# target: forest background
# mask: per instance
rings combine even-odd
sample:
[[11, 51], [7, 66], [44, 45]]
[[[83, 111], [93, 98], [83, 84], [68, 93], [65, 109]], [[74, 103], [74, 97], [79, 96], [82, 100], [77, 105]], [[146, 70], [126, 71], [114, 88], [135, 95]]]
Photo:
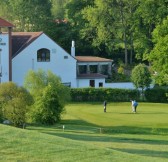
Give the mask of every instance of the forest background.
[[157, 72], [158, 76], [157, 83], [164, 85], [164, 84], [168, 85], [168, 6], [168, 0], [100, 0], [0, 0], [0, 17], [9, 21], [15, 25], [14, 31], [43, 31], [66, 50], [70, 53], [71, 41], [75, 39], [76, 45], [76, 55], [97, 56], [113, 59], [115, 63], [123, 62], [126, 66], [141, 63], [146, 63], [147, 65], [151, 65], [153, 73]]

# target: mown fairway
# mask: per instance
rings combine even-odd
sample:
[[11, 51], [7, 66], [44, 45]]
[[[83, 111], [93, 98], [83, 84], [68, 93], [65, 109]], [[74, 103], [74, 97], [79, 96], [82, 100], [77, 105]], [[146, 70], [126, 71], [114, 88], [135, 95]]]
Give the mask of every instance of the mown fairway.
[[63, 120], [60, 124], [52, 126], [28, 126], [25, 130], [14, 128], [8, 126], [0, 125], [0, 161], [36, 161], [77, 162], [121, 162], [119, 161], [128, 162], [168, 162], [168, 105], [166, 104], [140, 103], [137, 110], [137, 114], [132, 114], [130, 103], [111, 103], [107, 105], [107, 113], [103, 113], [103, 107], [102, 103], [90, 103], [82, 104], [75, 103], [73, 104], [69, 104], [66, 108], [66, 113], [63, 117]]

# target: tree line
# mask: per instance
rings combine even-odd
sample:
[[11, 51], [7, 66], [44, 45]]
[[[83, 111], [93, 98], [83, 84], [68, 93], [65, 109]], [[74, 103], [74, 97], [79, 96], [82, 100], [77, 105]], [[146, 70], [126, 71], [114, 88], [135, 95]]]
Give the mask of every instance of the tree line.
[[76, 40], [76, 51], [77, 55], [88, 55], [105, 57], [113, 59], [117, 63], [120, 58], [127, 65], [142, 62], [144, 62], [152, 66], [152, 71], [157, 74], [157, 82], [160, 84], [168, 84], [168, 49], [167, 45], [168, 39], [168, 31], [167, 27], [168, 21], [168, 0], [98, 0], [42, 0], [0, 0], [0, 16], [14, 23], [15, 25], [14, 31], [43, 31], [70, 53], [71, 40]]

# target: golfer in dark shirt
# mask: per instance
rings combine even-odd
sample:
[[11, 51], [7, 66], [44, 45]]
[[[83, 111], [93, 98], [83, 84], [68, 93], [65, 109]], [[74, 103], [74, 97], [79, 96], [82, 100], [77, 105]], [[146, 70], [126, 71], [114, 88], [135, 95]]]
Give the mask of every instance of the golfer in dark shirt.
[[107, 103], [108, 102], [104, 101], [104, 112], [106, 112], [106, 107]]

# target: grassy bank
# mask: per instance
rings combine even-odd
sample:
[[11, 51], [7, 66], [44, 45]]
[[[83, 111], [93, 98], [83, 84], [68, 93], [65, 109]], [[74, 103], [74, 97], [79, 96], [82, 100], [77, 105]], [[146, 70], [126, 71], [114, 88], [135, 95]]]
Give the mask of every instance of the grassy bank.
[[82, 104], [75, 103], [73, 104], [69, 104], [66, 108], [66, 114], [64, 114], [63, 119], [61, 123], [53, 126], [36, 126], [30, 125], [25, 129], [19, 129], [8, 126], [0, 125], [0, 161], [35, 161], [72, 162], [76, 162], [80, 161], [85, 162], [103, 162], [116, 162], [120, 161], [127, 162], [142, 162], [146, 161], [151, 162], [164, 162], [168, 161], [168, 117], [167, 119], [168, 109], [166, 104], [139, 103], [139, 105], [137, 114], [133, 114], [131, 111], [130, 103], [111, 103], [107, 105], [107, 113], [103, 113], [103, 107], [102, 103], [88, 103]]

